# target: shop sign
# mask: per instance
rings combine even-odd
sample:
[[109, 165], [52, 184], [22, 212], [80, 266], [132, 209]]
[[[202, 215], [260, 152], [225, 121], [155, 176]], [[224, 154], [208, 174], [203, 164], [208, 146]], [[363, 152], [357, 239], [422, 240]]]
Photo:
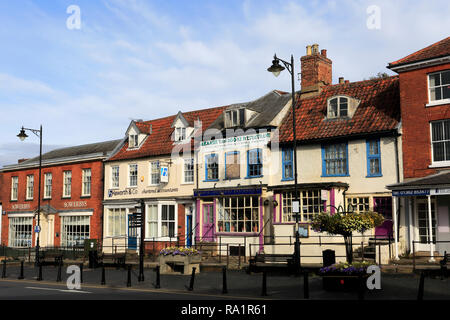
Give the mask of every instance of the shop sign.
[[430, 194], [431, 195], [449, 195], [450, 193], [450, 188], [444, 188], [440, 189], [436, 188], [438, 189], [431, 189]]
[[430, 195], [430, 190], [428, 189], [418, 189], [416, 190], [406, 190], [394, 191], [393, 190], [392, 195], [397, 197], [406, 196], [423, 196]]
[[202, 141], [200, 145], [203, 151], [213, 150], [216, 151], [219, 149], [236, 148], [236, 147], [261, 146], [267, 145], [270, 139], [270, 132], [265, 132], [267, 133], [262, 133], [250, 135], [243, 136], [231, 137], [220, 139], [210, 140], [206, 141]]
[[64, 202], [64, 207], [67, 208], [76, 208], [85, 207], [87, 206], [87, 202], [85, 201], [71, 201], [69, 202]]
[[19, 210], [30, 209], [30, 207], [31, 207], [29, 203], [24, 203], [26, 204], [12, 204], [11, 208], [13, 209], [11, 210]]

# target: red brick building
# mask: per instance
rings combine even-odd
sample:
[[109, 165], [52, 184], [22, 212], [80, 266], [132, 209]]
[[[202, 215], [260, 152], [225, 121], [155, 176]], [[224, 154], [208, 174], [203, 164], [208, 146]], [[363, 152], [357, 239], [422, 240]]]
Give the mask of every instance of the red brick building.
[[[433, 249], [443, 253], [445, 250], [450, 251], [450, 101], [450, 36], [440, 41], [389, 64], [389, 68], [399, 74], [401, 116], [402, 122], [403, 170], [405, 182], [390, 187], [398, 197], [404, 201], [403, 209], [408, 219], [409, 246], [411, 251], [430, 250], [430, 256], [434, 255]], [[434, 249], [431, 241], [436, 244]]]
[[[113, 150], [120, 140], [104, 142], [54, 150], [42, 155], [40, 231], [40, 247], [62, 246], [60, 247], [84, 246], [84, 239], [101, 239], [102, 235], [103, 197], [103, 161]], [[23, 161], [17, 164], [4, 166], [1, 173], [3, 183], [0, 187], [0, 196], [3, 200], [1, 243], [11, 247], [22, 247], [35, 246], [37, 237], [35, 227], [38, 223], [38, 211], [39, 157]]]

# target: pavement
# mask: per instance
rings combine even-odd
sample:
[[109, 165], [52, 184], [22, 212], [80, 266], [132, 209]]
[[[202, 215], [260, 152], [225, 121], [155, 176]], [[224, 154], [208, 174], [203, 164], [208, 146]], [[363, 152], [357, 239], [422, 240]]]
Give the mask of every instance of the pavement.
[[[164, 300], [244, 300], [295, 300], [304, 299], [304, 280], [302, 276], [292, 276], [269, 274], [266, 280], [267, 295], [263, 295], [263, 277], [261, 273], [248, 274], [241, 270], [228, 270], [226, 276], [228, 293], [222, 293], [223, 287], [223, 272], [204, 272], [196, 274], [193, 283], [193, 291], [189, 290], [191, 282], [191, 275], [174, 274], [161, 274], [160, 279], [160, 288], [155, 288], [156, 276], [154, 269], [148, 268], [144, 270], [144, 282], [138, 282], [138, 268], [134, 267], [131, 272], [131, 287], [127, 286], [127, 270], [111, 268], [105, 268], [105, 284], [101, 285], [102, 275], [102, 268], [94, 269], [83, 268], [83, 281], [79, 290], [68, 290], [67, 280], [72, 275], [67, 273], [67, 264], [61, 269], [61, 282], [56, 282], [59, 268], [52, 266], [45, 266], [42, 270], [42, 281], [37, 281], [38, 269], [31, 264], [25, 264], [24, 271], [24, 279], [19, 280], [20, 270], [20, 264], [7, 264], [6, 278], [0, 278], [0, 300], [12, 300], [30, 299], [34, 300], [95, 299], [107, 299], [134, 300], [141, 299]], [[381, 290], [366, 290], [364, 300], [417, 300], [418, 290], [420, 277], [416, 274], [381, 273]], [[309, 300], [358, 300], [357, 292], [330, 292], [322, 290], [322, 277], [311, 274], [309, 278]], [[424, 285], [423, 300], [450, 300], [450, 279], [446, 278], [442, 280], [438, 277], [432, 278], [426, 277]]]

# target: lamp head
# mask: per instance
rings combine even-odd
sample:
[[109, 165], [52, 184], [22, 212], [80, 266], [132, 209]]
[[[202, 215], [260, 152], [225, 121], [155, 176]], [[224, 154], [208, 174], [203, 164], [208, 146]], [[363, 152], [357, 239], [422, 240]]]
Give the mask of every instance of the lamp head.
[[22, 127], [22, 128], [17, 136], [21, 141], [25, 141], [23, 140], [29, 136], [25, 133], [24, 127]]
[[278, 59], [275, 54], [274, 59], [272, 62], [272, 66], [267, 69], [267, 71], [272, 72], [275, 77], [278, 77], [281, 71], [283, 71], [285, 68], [279, 64], [279, 59]]

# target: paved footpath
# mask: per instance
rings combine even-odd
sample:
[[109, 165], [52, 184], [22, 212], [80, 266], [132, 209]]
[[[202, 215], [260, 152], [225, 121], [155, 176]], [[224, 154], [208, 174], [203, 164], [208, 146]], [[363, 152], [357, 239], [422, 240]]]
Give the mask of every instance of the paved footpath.
[[[217, 300], [230, 299], [242, 300], [253, 299], [295, 300], [304, 298], [303, 283], [303, 277], [267, 275], [267, 296], [262, 296], [262, 273], [248, 275], [242, 271], [227, 271], [227, 285], [228, 293], [222, 294], [223, 277], [221, 272], [204, 272], [196, 275], [192, 292], [188, 290], [190, 283], [191, 275], [161, 275], [160, 281], [161, 289], [155, 289], [156, 275], [153, 269], [145, 269], [145, 282], [138, 282], [138, 268], [133, 268], [131, 276], [131, 287], [127, 287], [127, 270], [110, 268], [105, 269], [106, 285], [101, 285], [102, 268], [94, 269], [83, 268], [83, 282], [80, 290], [68, 290], [66, 281], [70, 275], [66, 273], [67, 265], [62, 268], [62, 281], [56, 283], [58, 268], [53, 266], [45, 266], [42, 273], [43, 281], [37, 281], [38, 269], [31, 265], [26, 265], [24, 269], [24, 280], [18, 280], [20, 270], [19, 266], [8, 265], [5, 278], [0, 279], [0, 299], [134, 299], [161, 299], [165, 300], [176, 299], [180, 300], [209, 299]], [[416, 300], [419, 286], [419, 276], [411, 274], [389, 274], [383, 273], [381, 277], [381, 290], [366, 291], [365, 300]], [[312, 274], [309, 279], [309, 298], [313, 300], [357, 300], [356, 293], [327, 292], [322, 289], [322, 279]], [[424, 299], [450, 300], [450, 279], [426, 278], [425, 282]]]

